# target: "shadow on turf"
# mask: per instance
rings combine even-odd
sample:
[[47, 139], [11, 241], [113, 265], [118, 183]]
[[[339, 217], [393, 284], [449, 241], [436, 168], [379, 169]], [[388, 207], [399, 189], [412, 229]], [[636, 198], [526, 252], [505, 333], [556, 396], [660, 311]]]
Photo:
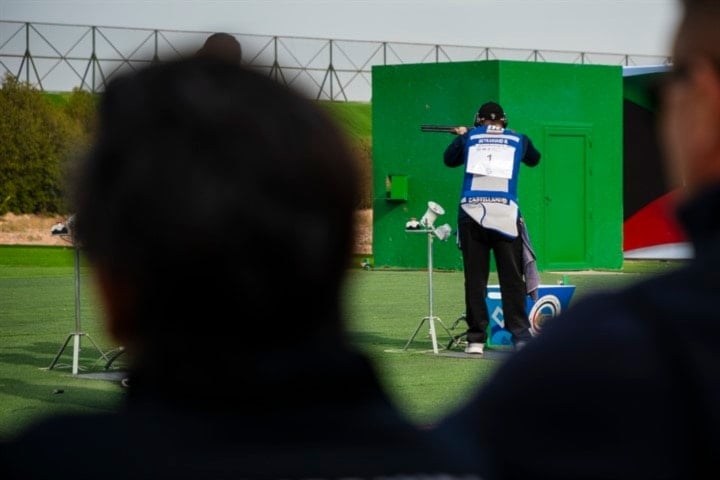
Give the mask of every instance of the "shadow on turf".
[[483, 355], [469, 354], [461, 350], [456, 351], [454, 350], [441, 350], [438, 354], [439, 356], [468, 359], [479, 360], [504, 360], [511, 356], [513, 352], [512, 350], [504, 349], [498, 349], [486, 348]]
[[55, 375], [54, 382], [45, 384], [31, 383], [11, 378], [0, 378], [0, 393], [8, 396], [58, 405], [64, 405], [70, 408], [97, 409], [112, 411], [125, 392], [119, 388], [116, 393], [109, 390], [78, 386], [74, 381], [74, 377], [69, 373]]
[[407, 340], [398, 340], [397, 338], [380, 335], [374, 332], [351, 332], [346, 335], [353, 344], [365, 346], [371, 346], [369, 345], [378, 346], [384, 348], [393, 348], [399, 346], [401, 348]]
[[[352, 343], [364, 347], [371, 346], [381, 348], [386, 351], [396, 353], [429, 353], [433, 354], [432, 345], [429, 335], [418, 334], [414, 340], [410, 343], [406, 351], [405, 347], [410, 337], [402, 339], [380, 335], [375, 332], [353, 332], [348, 334], [348, 337]], [[457, 358], [503, 360], [513, 352], [510, 349], [503, 347], [494, 348], [490, 347], [486, 350], [485, 355], [481, 356], [474, 354], [466, 354], [462, 343], [451, 348], [446, 348], [451, 339], [447, 334], [438, 333], [438, 345], [440, 349], [439, 355]]]
[[[3, 353], [3, 362], [17, 367], [28, 366], [47, 369], [63, 345], [60, 342], [56, 343], [44, 341], [9, 347]], [[103, 371], [107, 361], [95, 347], [87, 342], [83, 342], [80, 347], [79, 362], [81, 369], [89, 371]], [[73, 348], [72, 341], [65, 348], [59, 358], [53, 370], [59, 370], [67, 367], [72, 362]], [[102, 352], [107, 356], [110, 351]]]

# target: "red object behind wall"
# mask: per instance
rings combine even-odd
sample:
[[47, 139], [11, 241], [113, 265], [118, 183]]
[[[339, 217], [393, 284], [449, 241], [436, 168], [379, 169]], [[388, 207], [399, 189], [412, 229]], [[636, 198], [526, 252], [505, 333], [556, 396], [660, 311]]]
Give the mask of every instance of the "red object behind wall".
[[679, 190], [674, 190], [656, 199], [634, 214], [624, 222], [623, 250], [627, 252], [635, 249], [652, 247], [660, 245], [682, 243], [687, 241], [685, 234], [675, 218], [675, 209], [677, 202]]

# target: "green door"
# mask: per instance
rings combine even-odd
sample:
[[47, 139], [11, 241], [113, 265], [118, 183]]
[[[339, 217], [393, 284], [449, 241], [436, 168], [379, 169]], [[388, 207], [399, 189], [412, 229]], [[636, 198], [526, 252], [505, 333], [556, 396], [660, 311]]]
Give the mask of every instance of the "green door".
[[588, 187], [590, 183], [588, 177], [591, 173], [589, 156], [591, 132], [590, 127], [545, 127], [545, 139], [542, 163], [545, 167], [543, 199], [544, 209], [544, 265], [549, 269], [584, 269], [590, 267], [589, 248], [589, 223]]

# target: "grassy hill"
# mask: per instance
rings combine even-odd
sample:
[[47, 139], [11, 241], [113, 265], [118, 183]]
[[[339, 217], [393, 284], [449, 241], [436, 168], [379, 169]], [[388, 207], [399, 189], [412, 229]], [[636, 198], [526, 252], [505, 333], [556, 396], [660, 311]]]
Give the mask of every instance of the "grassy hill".
[[337, 102], [321, 101], [321, 105], [329, 111], [330, 113], [347, 133], [352, 140], [364, 141], [371, 143], [372, 134], [371, 103], [347, 102]]
[[347, 134], [359, 162], [361, 189], [363, 193], [359, 207], [363, 209], [371, 208], [372, 204], [372, 120], [370, 103], [350, 102], [337, 102], [321, 101], [320, 103], [330, 114]]
[[[320, 101], [321, 106], [326, 109], [347, 133], [351, 141], [357, 141], [371, 143], [372, 134], [371, 103], [353, 102], [340, 102]], [[45, 92], [44, 94], [51, 104], [61, 108], [67, 104], [71, 94], [64, 92]]]
[[[358, 205], [358, 209], [367, 209], [372, 207], [372, 125], [371, 104], [359, 102], [342, 102], [318, 101], [319, 105], [329, 113], [336, 121], [347, 136], [358, 163], [358, 169], [360, 173], [360, 187], [362, 194]], [[77, 100], [71, 92], [43, 92], [44, 96], [53, 109], [66, 113], [72, 110], [78, 110]], [[80, 105], [85, 111], [80, 111], [83, 124], [92, 125], [92, 120], [94, 113], [94, 106], [86, 100], [85, 105]]]

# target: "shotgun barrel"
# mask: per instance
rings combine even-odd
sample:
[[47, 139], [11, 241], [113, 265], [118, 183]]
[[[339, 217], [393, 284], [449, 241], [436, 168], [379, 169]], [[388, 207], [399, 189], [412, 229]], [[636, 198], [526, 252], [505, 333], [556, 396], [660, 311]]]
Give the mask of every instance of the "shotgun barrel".
[[424, 124], [419, 126], [422, 132], [435, 132], [454, 133], [454, 129], [458, 126], [444, 125]]

